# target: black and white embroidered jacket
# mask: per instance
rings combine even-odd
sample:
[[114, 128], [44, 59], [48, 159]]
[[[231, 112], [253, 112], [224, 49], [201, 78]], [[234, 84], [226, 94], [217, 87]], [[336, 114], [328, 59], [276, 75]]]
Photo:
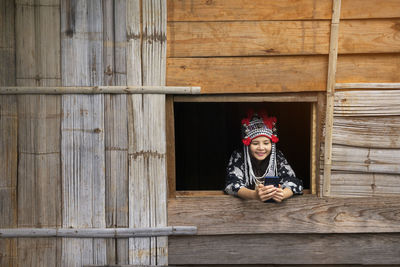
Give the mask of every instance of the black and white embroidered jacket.
[[[237, 196], [238, 191], [241, 187], [245, 187], [249, 189], [254, 189], [254, 182], [250, 179], [246, 179], [247, 175], [245, 173], [245, 169], [243, 152], [234, 151], [231, 156], [227, 168], [227, 173], [225, 191], [228, 194]], [[296, 175], [281, 151], [278, 148], [276, 156], [278, 176], [282, 179], [280, 182], [283, 188], [289, 187], [294, 194], [302, 194], [303, 186], [302, 181], [296, 177]]]

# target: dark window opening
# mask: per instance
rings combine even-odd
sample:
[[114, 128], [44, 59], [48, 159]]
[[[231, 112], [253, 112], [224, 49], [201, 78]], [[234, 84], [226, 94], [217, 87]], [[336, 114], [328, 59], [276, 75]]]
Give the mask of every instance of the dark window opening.
[[226, 165], [233, 150], [242, 147], [240, 132], [240, 122], [251, 108], [255, 110], [262, 109], [266, 110], [269, 116], [276, 116], [279, 141], [277, 146], [284, 154], [298, 177], [302, 179], [306, 190], [310, 188], [310, 145], [311, 123], [311, 103], [300, 102], [282, 103], [240, 103], [236, 102], [218, 103], [202, 102], [198, 103], [188, 102], [178, 102], [174, 104], [175, 128], [176, 184], [176, 191], [203, 190], [223, 190], [225, 185]]

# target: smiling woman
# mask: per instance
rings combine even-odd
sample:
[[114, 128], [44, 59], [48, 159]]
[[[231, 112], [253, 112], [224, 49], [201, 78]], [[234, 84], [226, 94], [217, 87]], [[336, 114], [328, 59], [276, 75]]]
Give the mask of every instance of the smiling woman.
[[[281, 151], [277, 150], [276, 144], [279, 140], [277, 136], [276, 121], [276, 117], [268, 117], [265, 112], [255, 113], [251, 110], [247, 117], [242, 120], [242, 135], [243, 149], [238, 151], [234, 151], [229, 161], [227, 169], [226, 187], [225, 190], [228, 194], [238, 196], [244, 199], [253, 199], [261, 201], [265, 201], [272, 200], [276, 202], [281, 202], [295, 194], [302, 194], [303, 186], [302, 181], [297, 178], [294, 172]], [[278, 181], [275, 185], [268, 183], [270, 177], [274, 177]]]

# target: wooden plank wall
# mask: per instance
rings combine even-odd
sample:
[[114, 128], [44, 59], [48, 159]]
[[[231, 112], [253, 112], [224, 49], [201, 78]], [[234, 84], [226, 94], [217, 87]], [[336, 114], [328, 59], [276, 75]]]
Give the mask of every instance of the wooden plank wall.
[[400, 113], [398, 106], [400, 99], [400, 90], [354, 90], [336, 92], [333, 133], [331, 196], [371, 196], [400, 195], [400, 133], [399, 129]]
[[[332, 0], [271, 1], [225, 0], [202, 0], [188, 1], [168, 0], [168, 41], [167, 64], [167, 85], [201, 85], [203, 93], [274, 92], [325, 91], [326, 85]], [[388, 0], [383, 1], [369, 0], [363, 1], [342, 0], [339, 40], [339, 54], [337, 82], [399, 82], [397, 73], [400, 49], [397, 38], [399, 32], [400, 2]]]

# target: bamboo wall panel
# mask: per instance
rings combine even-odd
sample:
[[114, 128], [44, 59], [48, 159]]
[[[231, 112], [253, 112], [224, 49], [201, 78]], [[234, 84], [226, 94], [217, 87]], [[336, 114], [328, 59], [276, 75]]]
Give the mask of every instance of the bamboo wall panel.
[[[62, 100], [63, 115], [61, 125], [61, 168], [63, 179], [63, 227], [104, 228], [106, 224], [105, 219], [105, 152], [104, 129], [104, 95], [91, 95], [87, 96], [77, 95], [63, 95]], [[103, 69], [103, 16], [102, 1], [96, 0], [86, 1], [81, 0], [77, 1], [63, 1], [61, 7], [62, 86], [83, 86], [100, 85], [104, 82]], [[106, 264], [106, 243], [104, 239], [83, 238], [79, 239], [67, 239], [63, 238], [61, 264], [65, 266], [80, 266], [84, 264]]]
[[280, 57], [248, 57], [218, 58], [167, 58], [167, 85], [189, 86], [190, 85], [201, 86], [203, 93], [210, 93], [279, 92], [318, 91], [324, 91], [326, 87], [327, 64], [328, 56], [299, 56], [295, 57], [284, 56]]
[[301, 233], [377, 233], [394, 232], [400, 228], [398, 212], [400, 206], [399, 197], [387, 197], [384, 202], [379, 198], [327, 198], [323, 199], [310, 195], [303, 195], [286, 200], [277, 206], [273, 203], [267, 204], [256, 201], [246, 201], [228, 196], [178, 198], [168, 200], [168, 225], [196, 225], [198, 229], [198, 235], [254, 234]]
[[0, 85], [15, 85], [15, 22], [15, 9], [13, 0], [4, 0], [0, 2], [0, 58], [2, 62], [0, 65]]
[[[130, 227], [147, 227], [166, 226], [166, 193], [167, 189], [165, 167], [165, 95], [131, 95], [128, 100], [129, 118], [129, 187]], [[128, 53], [133, 57], [142, 54], [141, 62], [136, 58], [128, 57], [127, 67], [128, 79], [128, 85], [165, 85], [166, 29], [166, 1], [155, 0], [142, 2], [142, 28], [138, 27], [140, 23], [140, 6], [138, 2], [131, 2], [132, 18], [128, 23]], [[136, 238], [130, 240], [130, 264], [140, 264], [167, 265], [167, 237], [154, 237], [152, 238]], [[140, 32], [143, 40], [140, 46]]]
[[[196, 0], [188, 2], [186, 1], [168, 0], [168, 21], [226, 21], [259, 20], [290, 20], [331, 19], [332, 1], [328, 0], [315, 1], [313, 0], [302, 0], [293, 2], [289, 0], [277, 1], [270, 0], [266, 1], [260, 0], [255, 1], [249, 0], [215, 0], [211, 1], [207, 0]], [[341, 19], [374, 18], [399, 18], [400, 3], [395, 0], [343, 0], [342, 3]]]
[[[15, 96], [0, 96], [0, 215], [0, 228], [12, 228], [17, 227], [17, 172], [17, 132], [18, 128], [17, 107], [17, 100]], [[0, 266], [11, 266], [16, 265], [16, 247], [17, 243], [15, 239], [2, 239], [0, 241], [0, 250], [2, 255], [0, 257]]]
[[[224, 22], [169, 22], [168, 27], [168, 57], [206, 57], [229, 56], [257, 56], [280, 55], [303, 55], [328, 54], [329, 48], [330, 21], [246, 21]], [[385, 19], [383, 20], [346, 20], [341, 22], [339, 36], [339, 53], [343, 54], [356, 53], [381, 53], [400, 52], [397, 38], [400, 29], [399, 27], [400, 19]]]
[[170, 253], [169, 258], [170, 264], [232, 264], [309, 264], [344, 264], [348, 266], [352, 264], [400, 264], [400, 234], [337, 234], [327, 235], [309, 234], [305, 235], [291, 234], [270, 234], [266, 235], [236, 235], [214, 236], [171, 237], [169, 243]]
[[[18, 111], [18, 227], [57, 227], [61, 225], [61, 201], [60, 148], [60, 138], [59, 134], [61, 109], [59, 96], [51, 97], [26, 95], [17, 97]], [[15, 1], [16, 84], [20, 86], [38, 85], [43, 86], [60, 86], [60, 5], [58, 0], [46, 1]], [[60, 247], [56, 238], [45, 239], [41, 238], [33, 240], [22, 238], [17, 240], [17, 264], [21, 266], [36, 266], [55, 265], [60, 261], [57, 257]]]
[[43, 0], [39, 1], [29, 0], [22, 2], [17, 1], [16, 6], [16, 27], [17, 31], [16, 38], [16, 57], [17, 79], [18, 85], [29, 85], [52, 86], [60, 85], [60, 0]]
[[[123, 94], [119, 95], [113, 95], [104, 95], [105, 123], [105, 154], [106, 174], [105, 178], [106, 210], [106, 226], [111, 228], [118, 227], [128, 227], [128, 154], [127, 149], [128, 143], [127, 120], [127, 96]], [[126, 40], [126, 1], [114, 1], [108, 0], [103, 2], [103, 29], [104, 33], [103, 42], [103, 52], [104, 84], [112, 86], [115, 85], [126, 85], [126, 62], [125, 58]], [[128, 239], [107, 239], [107, 264], [129, 264], [128, 247]]]
[[[17, 164], [17, 130], [18, 126], [17, 111], [17, 98], [14, 96], [0, 96], [0, 215], [0, 228], [12, 228], [17, 226]], [[15, 85], [15, 9], [13, 0], [0, 1], [0, 57], [1, 61], [0, 68], [0, 85], [4, 86], [6, 85], [11, 86]], [[1, 253], [0, 260], [0, 266], [11, 266], [16, 265], [17, 251], [17, 243], [15, 239], [0, 239], [0, 249]]]

